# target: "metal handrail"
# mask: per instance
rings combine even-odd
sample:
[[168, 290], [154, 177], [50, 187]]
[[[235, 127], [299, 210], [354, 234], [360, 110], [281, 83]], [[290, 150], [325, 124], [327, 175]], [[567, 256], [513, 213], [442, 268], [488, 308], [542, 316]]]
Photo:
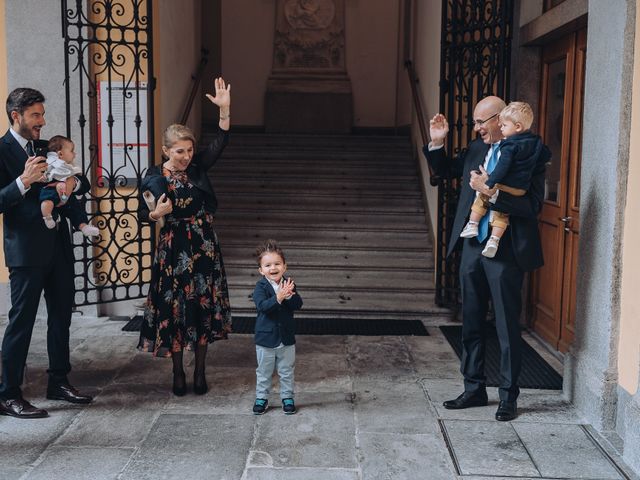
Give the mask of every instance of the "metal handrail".
[[192, 75], [193, 82], [189, 96], [186, 103], [185, 108], [181, 117], [179, 123], [185, 125], [189, 117], [197, 92], [199, 86], [201, 82], [205, 67], [208, 62], [208, 56], [209, 52], [206, 48], [201, 48], [201, 59], [197, 70], [195, 75]]
[[[412, 93], [413, 102], [415, 109], [423, 145], [427, 145], [429, 142], [421, 98], [417, 87], [419, 80], [416, 74], [415, 69], [411, 60], [406, 60], [404, 64], [408, 74]], [[440, 177], [435, 174], [430, 164], [427, 162], [430, 177], [429, 180], [431, 186], [437, 186], [440, 181]]]

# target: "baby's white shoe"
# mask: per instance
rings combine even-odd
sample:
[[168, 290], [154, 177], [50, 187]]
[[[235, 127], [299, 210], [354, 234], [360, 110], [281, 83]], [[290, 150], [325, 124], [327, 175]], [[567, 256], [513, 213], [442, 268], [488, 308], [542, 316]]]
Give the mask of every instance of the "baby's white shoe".
[[461, 238], [470, 238], [477, 237], [478, 235], [478, 222], [473, 221], [469, 220], [467, 224], [465, 226], [460, 235]]
[[488, 258], [492, 258], [495, 257], [499, 244], [500, 238], [492, 235], [487, 242], [482, 252], [482, 255]]
[[100, 232], [98, 228], [90, 224], [87, 224], [81, 228], [81, 230], [82, 234], [86, 237], [91, 237], [98, 236]]
[[51, 215], [47, 215], [49, 216], [43, 216], [43, 219], [45, 224], [48, 229], [54, 229], [56, 226], [56, 222]]

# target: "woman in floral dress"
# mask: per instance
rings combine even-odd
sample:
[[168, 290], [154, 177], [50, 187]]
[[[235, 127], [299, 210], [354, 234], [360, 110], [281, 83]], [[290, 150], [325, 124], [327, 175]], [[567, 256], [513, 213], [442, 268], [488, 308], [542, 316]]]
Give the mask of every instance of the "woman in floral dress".
[[141, 192], [151, 191], [154, 201], [147, 201], [149, 208], [142, 207], [140, 211], [141, 221], [162, 222], [157, 249], [153, 265], [149, 294], [145, 305], [144, 320], [141, 331], [139, 348], [159, 356], [171, 357], [173, 361], [173, 394], [181, 396], [186, 393], [186, 378], [183, 366], [183, 350], [195, 350], [194, 393], [203, 394], [208, 390], [205, 375], [205, 363], [208, 345], [215, 340], [224, 339], [231, 330], [231, 317], [227, 284], [221, 253], [213, 225], [217, 202], [206, 172], [214, 165], [227, 143], [230, 120], [230, 85], [226, 85], [222, 77], [215, 80], [215, 96], [207, 94], [207, 98], [221, 109], [218, 134], [206, 149], [194, 154], [197, 142], [189, 127], [176, 124], [169, 126], [164, 133], [163, 144], [164, 163], [150, 168], [142, 183]]

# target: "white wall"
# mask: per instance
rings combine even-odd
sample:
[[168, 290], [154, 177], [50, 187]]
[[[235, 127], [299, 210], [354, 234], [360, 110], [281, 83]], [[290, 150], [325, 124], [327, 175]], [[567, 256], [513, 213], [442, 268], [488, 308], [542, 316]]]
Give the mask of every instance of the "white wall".
[[267, 82], [272, 66], [276, 0], [222, 0], [221, 16], [222, 30], [221, 54], [222, 74], [232, 85], [233, 102], [232, 107], [232, 125], [264, 125], [264, 98]]
[[345, 7], [346, 50], [347, 70], [352, 84], [354, 107], [354, 127], [376, 127], [395, 126], [396, 106], [398, 51], [398, 35], [400, 0], [347, 0]]
[[[396, 121], [396, 92], [398, 88], [398, 33], [400, 0], [347, 0], [345, 7], [346, 53], [347, 72], [352, 82], [354, 105], [354, 124], [358, 127], [385, 127], [394, 126]], [[238, 125], [264, 125], [264, 96], [272, 65], [276, 0], [222, 0], [222, 74], [233, 84], [233, 124]], [[405, 125], [407, 115], [405, 110]]]
[[[154, 24], [154, 74], [157, 79], [155, 122], [156, 120], [156, 132], [161, 132], [172, 123], [178, 122], [183, 112], [192, 84], [192, 75], [196, 73], [200, 58], [201, 36], [200, 28], [201, 0], [182, 0], [178, 2], [171, 0], [158, 0], [154, 10], [155, 19]], [[199, 134], [201, 119], [201, 102], [197, 100], [202, 96], [201, 90], [195, 100], [187, 125]], [[204, 79], [206, 87], [211, 83]], [[156, 135], [158, 141], [161, 136]]]
[[[414, 43], [414, 63], [417, 75], [420, 81], [419, 86], [423, 102], [423, 107], [428, 131], [428, 121], [439, 111], [440, 50], [441, 14], [441, 0], [415, 0], [414, 7], [415, 28]], [[418, 152], [420, 165], [432, 229], [434, 232], [437, 225], [437, 187], [432, 187], [429, 183], [429, 175], [426, 160], [421, 152], [423, 143], [414, 114], [413, 134]]]

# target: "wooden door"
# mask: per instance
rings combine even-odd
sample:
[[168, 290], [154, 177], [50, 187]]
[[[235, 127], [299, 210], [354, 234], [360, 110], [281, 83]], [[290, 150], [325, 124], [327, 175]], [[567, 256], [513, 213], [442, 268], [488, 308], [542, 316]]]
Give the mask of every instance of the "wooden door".
[[545, 183], [545, 200], [539, 224], [546, 265], [532, 274], [530, 302], [531, 325], [536, 332], [555, 349], [565, 353], [574, 338], [575, 320], [575, 287], [579, 232], [579, 210], [582, 115], [586, 48], [586, 29], [568, 36], [543, 49], [543, 62], [541, 102], [539, 125], [541, 134], [552, 153], [552, 159], [547, 168]]

